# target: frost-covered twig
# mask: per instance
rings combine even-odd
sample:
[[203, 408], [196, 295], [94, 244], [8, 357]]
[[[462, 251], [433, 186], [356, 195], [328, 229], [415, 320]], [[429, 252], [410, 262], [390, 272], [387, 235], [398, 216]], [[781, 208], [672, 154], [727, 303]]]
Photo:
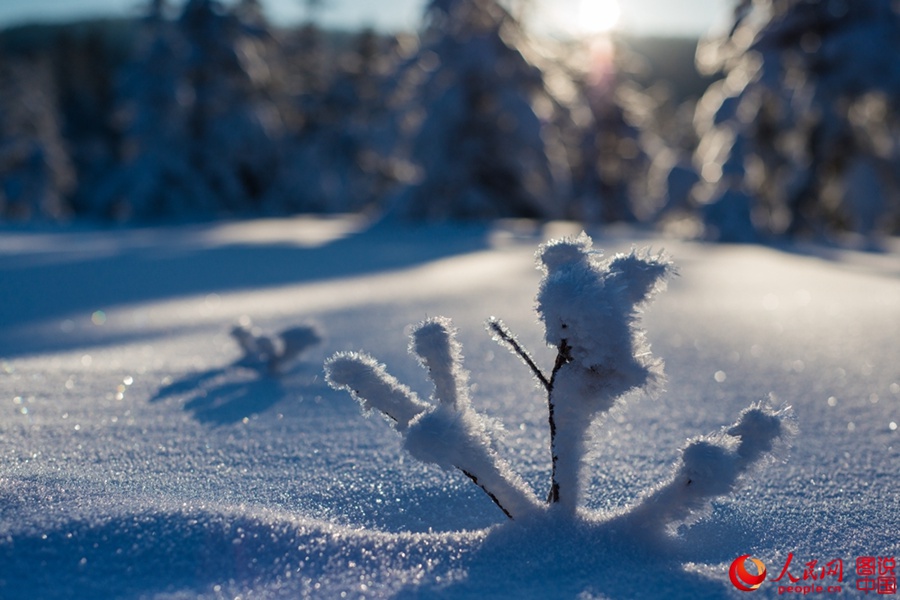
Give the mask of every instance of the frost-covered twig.
[[604, 261], [598, 252], [593, 251], [591, 239], [584, 232], [579, 237], [554, 240], [540, 247], [537, 253], [538, 264], [544, 274], [538, 295], [538, 312], [544, 324], [546, 342], [558, 350], [549, 380], [501, 321], [491, 317], [487, 328], [519, 356], [542, 383], [548, 394], [548, 416], [552, 465], [548, 503], [560, 503], [574, 513], [582, 485], [583, 460], [589, 428], [596, 416], [609, 410], [622, 395], [634, 389], [651, 388], [662, 379], [661, 361], [652, 358], [642, 332], [636, 325], [640, 308], [662, 285], [664, 278], [674, 270], [665, 256], [633, 252]]
[[551, 459], [551, 483], [547, 501], [552, 504], [559, 502], [559, 450], [557, 442], [557, 435], [555, 397], [553, 393], [559, 371], [572, 360], [571, 349], [566, 339], [561, 339], [557, 348], [557, 354], [547, 390], [548, 394], [548, 419], [550, 435]]
[[550, 381], [540, 369], [527, 351], [518, 341], [514, 335], [501, 320], [495, 317], [490, 317], [486, 324], [486, 328], [494, 334], [494, 339], [507, 345], [512, 352], [518, 356], [531, 370], [534, 375], [548, 392], [550, 388]]
[[[663, 385], [662, 361], [653, 357], [639, 323], [641, 309], [675, 271], [667, 256], [634, 251], [605, 259], [591, 248], [592, 240], [583, 233], [579, 237], [554, 240], [539, 247], [536, 257], [543, 273], [537, 298], [537, 312], [544, 326], [545, 340], [557, 353], [549, 378], [501, 320], [491, 317], [485, 327], [523, 361], [546, 391], [552, 463], [548, 505], [560, 507], [564, 514], [575, 515], [585, 479], [584, 461], [590, 424], [632, 391], [655, 392]], [[463, 367], [461, 349], [449, 319], [441, 317], [424, 321], [413, 330], [410, 350], [427, 370], [435, 388], [431, 403], [422, 402], [414, 393], [385, 372], [384, 367], [365, 354], [339, 353], [326, 362], [327, 381], [335, 388], [346, 389], [368, 409], [375, 408], [388, 415], [404, 438], [404, 447], [419, 460], [458, 469], [481, 487], [510, 519], [541, 510], [537, 497], [496, 453], [485, 419], [471, 408], [467, 373]], [[774, 454], [776, 446], [786, 443], [793, 430], [788, 409], [777, 411], [755, 404], [744, 411], [737, 423], [716, 435], [695, 439], [682, 452], [681, 462], [672, 480], [649, 493], [636, 507], [616, 518], [629, 530], [659, 537], [671, 524], [684, 521], [709, 505], [712, 498], [731, 493], [748, 471]]]
[[777, 411], [765, 405], [755, 404], [744, 410], [735, 424], [717, 434], [693, 439], [682, 451], [681, 460], [671, 480], [655, 489], [624, 516], [635, 530], [654, 536], [663, 535], [668, 527], [703, 513], [713, 499], [732, 493], [746, 474], [775, 454], [778, 446], [787, 446], [795, 431], [790, 406]]
[[321, 343], [322, 337], [319, 329], [311, 325], [303, 325], [287, 329], [273, 337], [264, 334], [257, 328], [253, 327], [246, 318], [239, 324], [232, 328], [231, 334], [244, 353], [240, 362], [248, 366], [259, 368], [265, 367], [270, 374], [279, 374], [302, 353], [311, 347]]
[[557, 349], [557, 356], [548, 388], [548, 408], [551, 432], [552, 471], [549, 498], [551, 503], [559, 502], [571, 512], [575, 511], [583, 483], [583, 459], [590, 425], [597, 416], [608, 411], [618, 399], [631, 390], [652, 388], [662, 377], [661, 361], [652, 358], [642, 332], [636, 325], [641, 306], [661, 287], [666, 276], [672, 272], [672, 265], [665, 256], [633, 252], [604, 260], [593, 250], [590, 238], [582, 233], [579, 237], [554, 240], [540, 247], [536, 255], [540, 269], [544, 272], [537, 298], [537, 308], [545, 329], [545, 341]]
[[495, 317], [491, 317], [487, 323], [487, 329], [494, 334], [494, 339], [507, 345], [530, 369], [534, 375], [542, 384], [548, 395], [548, 421], [551, 444], [551, 483], [547, 498], [548, 503], [555, 503], [559, 501], [559, 486], [557, 480], [557, 470], [558, 456], [556, 450], [556, 432], [555, 413], [552, 393], [554, 381], [561, 366], [570, 360], [565, 340], [561, 341], [554, 367], [549, 380], [534, 361], [529, 352], [520, 344], [516, 338], [503, 322]]
[[387, 373], [384, 367], [366, 355], [339, 352], [326, 363], [326, 379], [333, 388], [349, 390], [367, 409], [375, 408], [392, 418], [397, 430], [404, 435], [404, 446], [416, 459], [443, 467], [458, 469], [481, 488], [509, 518], [518, 518], [539, 508], [539, 502], [522, 480], [495, 451], [483, 417], [471, 408], [467, 382], [468, 375], [462, 366], [462, 353], [449, 319], [438, 317], [419, 324], [412, 333], [410, 348], [428, 372], [435, 386], [434, 404], [424, 403], [410, 390]]
[[333, 355], [325, 364], [326, 380], [333, 388], [347, 390], [355, 400], [359, 401], [365, 411], [378, 410], [392, 421], [399, 432], [405, 433], [411, 421], [431, 406], [421, 401], [415, 393], [388, 373], [383, 365], [369, 355], [362, 353], [343, 352]]

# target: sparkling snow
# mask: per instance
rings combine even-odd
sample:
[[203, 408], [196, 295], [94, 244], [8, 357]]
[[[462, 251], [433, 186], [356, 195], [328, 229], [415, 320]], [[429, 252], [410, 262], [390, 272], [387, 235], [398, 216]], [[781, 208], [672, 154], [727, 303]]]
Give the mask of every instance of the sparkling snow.
[[[589, 231], [596, 247], [610, 253], [646, 246], [667, 251], [681, 273], [642, 315], [654, 355], [665, 360], [666, 390], [655, 399], [637, 398], [617, 409], [595, 431], [587, 500], [593, 512], [574, 523], [547, 520], [511, 522], [464, 476], [411, 460], [396, 432], [378, 416], [363, 418], [350, 396], [326, 386], [321, 363], [335, 352], [368, 350], [424, 399], [432, 389], [408, 350], [407, 326], [441, 314], [452, 318], [465, 352], [473, 407], [507, 426], [498, 450], [543, 498], [550, 482], [545, 397], [527, 368], [483, 330], [490, 315], [501, 318], [548, 371], [555, 351], [545, 346], [533, 306], [541, 273], [534, 268], [533, 252], [543, 240], [581, 231], [571, 224], [444, 225], [405, 229], [383, 224], [371, 228], [350, 219], [297, 219], [143, 229], [3, 230], [0, 245], [0, 598], [224, 598], [369, 597], [656, 598], [747, 597], [729, 583], [728, 566], [743, 553], [761, 559], [775, 578], [792, 552], [792, 573], [801, 575], [805, 562], [844, 560], [844, 597], [855, 594], [855, 557], [900, 555], [900, 431], [900, 253], [869, 254], [810, 247], [712, 246], [665, 240], [626, 230]], [[799, 431], [788, 454], [754, 474], [743, 488], [692, 526], [680, 529], [669, 548], [648, 548], [610, 524], [612, 515], [668, 476], [686, 439], [732, 424], [745, 406], [770, 394], [794, 410]], [[277, 378], [241, 363], [242, 351], [229, 334], [244, 316], [269, 333], [313, 322], [325, 336], [291, 371]], [[777, 597], [777, 582], [766, 581], [754, 597]]]

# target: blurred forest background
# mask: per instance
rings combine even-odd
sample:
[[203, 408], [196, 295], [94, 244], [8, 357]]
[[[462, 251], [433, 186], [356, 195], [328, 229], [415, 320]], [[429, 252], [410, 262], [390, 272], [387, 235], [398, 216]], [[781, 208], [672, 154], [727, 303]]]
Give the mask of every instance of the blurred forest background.
[[118, 223], [317, 213], [366, 213], [375, 218], [422, 220], [506, 218], [571, 219], [592, 223], [643, 223], [689, 237], [748, 242], [800, 236], [820, 240], [853, 239], [873, 247], [879, 238], [900, 232], [900, 4], [893, 0], [736, 0], [731, 26], [702, 40], [637, 37], [614, 33], [562, 40], [527, 32], [519, 15], [524, 0], [429, 0], [418, 32], [397, 35], [323, 30], [316, 25], [317, 0], [308, 0], [306, 24], [280, 29], [268, 23], [257, 0], [240, 0], [227, 6], [214, 0], [149, 1], [140, 18], [12, 27], [0, 32], [0, 222], [30, 222], [82, 219]]

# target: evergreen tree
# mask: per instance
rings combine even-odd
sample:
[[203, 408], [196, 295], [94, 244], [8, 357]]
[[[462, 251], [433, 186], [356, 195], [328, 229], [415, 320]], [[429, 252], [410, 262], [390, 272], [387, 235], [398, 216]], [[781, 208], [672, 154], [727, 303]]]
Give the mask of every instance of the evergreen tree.
[[[268, 207], [275, 212], [350, 212], [375, 209], [393, 182], [394, 127], [386, 103], [393, 57], [383, 39], [370, 30], [364, 30], [358, 35], [348, 51], [344, 52], [329, 80], [324, 81], [324, 51], [317, 44], [306, 49], [313, 54], [298, 53], [298, 63], [317, 64], [314, 70], [304, 69], [299, 72], [298, 87], [302, 92], [295, 97], [300, 117], [293, 121], [299, 125], [285, 146], [287, 157], [283, 162]], [[302, 31], [310, 31], [308, 24]]]
[[189, 106], [193, 98], [193, 91], [182, 76], [181, 67], [185, 50], [183, 42], [172, 22], [165, 18], [165, 0], [152, 0], [140, 24], [134, 57], [125, 67], [119, 77], [117, 89], [118, 108], [117, 115], [122, 137], [120, 167], [97, 190], [93, 211], [99, 215], [119, 219], [187, 215], [201, 213], [210, 214], [215, 211], [216, 199], [209, 187], [191, 164], [191, 141], [187, 130]]
[[407, 122], [418, 121], [408, 151], [419, 172], [417, 180], [405, 186], [392, 209], [400, 215], [415, 218], [555, 217], [563, 214], [567, 178], [565, 158], [551, 152], [554, 133], [539, 116], [539, 103], [551, 104], [539, 69], [525, 57], [527, 41], [520, 25], [505, 8], [493, 0], [435, 0], [426, 5], [425, 28], [419, 53], [401, 71], [402, 84], [413, 87], [412, 105], [407, 108]]
[[610, 38], [604, 37], [582, 42], [587, 52], [585, 65], [575, 79], [583, 97], [582, 101], [590, 117], [587, 124], [581, 126], [578, 136], [579, 159], [574, 162], [575, 197], [571, 216], [584, 221], [603, 222], [632, 222], [653, 217], [654, 210], [643, 185], [651, 155], [649, 146], [653, 145], [647, 134], [655, 125], [653, 100], [636, 81], [636, 72], [643, 67], [638, 58], [621, 44]]
[[282, 128], [280, 116], [270, 94], [270, 74], [265, 57], [269, 35], [260, 13], [251, 9], [254, 3], [242, 2], [237, 10], [253, 15], [254, 21], [246, 24], [238, 16], [239, 12], [228, 12], [215, 0], [188, 0], [178, 21], [178, 29], [185, 43], [187, 52], [183, 75], [185, 81], [193, 93], [187, 116], [187, 126], [192, 145], [192, 165], [200, 171], [225, 211], [239, 212], [258, 207], [274, 174], [276, 162], [275, 141]]
[[66, 217], [70, 211], [68, 198], [76, 183], [76, 177], [67, 148], [61, 134], [61, 121], [51, 66], [48, 61], [37, 58], [0, 56], [0, 164], [0, 218], [22, 220], [37, 218], [58, 219]]
[[[895, 116], [900, 105], [900, 15], [894, 2], [882, 0], [742, 0], [736, 8], [733, 26], [726, 34], [700, 44], [697, 63], [709, 72], [722, 71], [727, 77], [710, 88], [698, 106], [696, 121], [701, 138], [697, 155], [706, 187], [705, 222], [714, 236], [725, 239], [746, 240], [772, 234], [824, 233], [833, 228], [851, 228], [867, 235], [896, 226], [898, 202], [895, 194], [900, 124]], [[860, 168], [871, 174], [880, 193], [858, 187]], [[859, 193], [871, 195], [868, 199], [857, 198]]]
[[98, 194], [100, 212], [117, 217], [204, 216], [253, 212], [259, 208], [277, 166], [277, 138], [282, 128], [279, 111], [272, 97], [270, 71], [264, 56], [276, 43], [269, 33], [256, 1], [245, 0], [229, 11], [213, 0], [188, 0], [176, 22], [165, 19], [165, 1], [152, 0], [142, 24], [142, 38], [135, 57], [122, 74], [119, 92], [123, 138], [123, 165]]
[[118, 67], [115, 56], [101, 30], [93, 29], [82, 35], [64, 30], [57, 38], [52, 55], [61, 113], [62, 132], [70, 148], [74, 167], [78, 176], [78, 184], [71, 201], [74, 212], [85, 213], [93, 210], [98, 185], [116, 166], [116, 152], [120, 142], [114, 119], [115, 105], [114, 73]]

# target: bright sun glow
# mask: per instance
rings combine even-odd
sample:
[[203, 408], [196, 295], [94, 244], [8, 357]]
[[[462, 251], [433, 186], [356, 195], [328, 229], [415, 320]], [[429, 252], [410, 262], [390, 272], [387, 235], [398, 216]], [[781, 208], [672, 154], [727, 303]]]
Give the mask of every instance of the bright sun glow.
[[616, 25], [620, 17], [621, 11], [619, 4], [617, 0], [580, 0], [578, 12], [577, 28], [584, 33], [590, 34], [607, 32], [613, 29]]

